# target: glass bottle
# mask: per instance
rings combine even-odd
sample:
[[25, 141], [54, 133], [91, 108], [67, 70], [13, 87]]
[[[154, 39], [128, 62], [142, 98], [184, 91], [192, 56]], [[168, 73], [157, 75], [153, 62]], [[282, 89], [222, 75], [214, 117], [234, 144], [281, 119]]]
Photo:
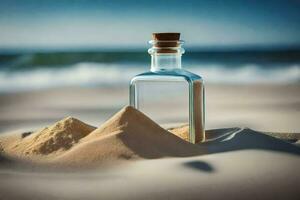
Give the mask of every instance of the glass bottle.
[[[161, 126], [167, 129], [171, 127], [179, 126], [186, 127], [185, 135], [180, 137], [192, 143], [196, 143], [204, 141], [205, 137], [204, 88], [203, 81], [201, 77], [181, 68], [181, 57], [185, 50], [181, 46], [184, 42], [178, 38], [180, 38], [180, 33], [153, 33], [153, 39], [149, 43], [153, 45], [148, 51], [151, 56], [151, 70], [136, 76], [131, 80], [130, 87], [130, 105], [140, 110]], [[184, 126], [186, 124], [189, 126]]]

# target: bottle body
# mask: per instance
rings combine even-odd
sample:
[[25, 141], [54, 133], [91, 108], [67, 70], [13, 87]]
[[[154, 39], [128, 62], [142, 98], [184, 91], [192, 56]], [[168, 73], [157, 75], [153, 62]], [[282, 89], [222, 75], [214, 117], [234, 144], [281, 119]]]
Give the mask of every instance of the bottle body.
[[142, 111], [160, 125], [165, 128], [176, 127], [183, 125], [188, 125], [188, 130], [185, 135], [181, 135], [182, 138], [192, 143], [202, 142], [205, 138], [205, 122], [204, 87], [202, 78], [197, 75], [180, 68], [176, 68], [172, 69], [164, 69], [154, 70], [135, 76], [132, 80], [130, 86], [130, 105]]

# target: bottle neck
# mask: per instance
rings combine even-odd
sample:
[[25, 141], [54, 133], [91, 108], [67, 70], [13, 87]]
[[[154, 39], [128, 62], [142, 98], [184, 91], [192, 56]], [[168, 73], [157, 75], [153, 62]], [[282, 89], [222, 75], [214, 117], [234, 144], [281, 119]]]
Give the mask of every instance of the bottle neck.
[[181, 53], [175, 53], [163, 54], [165, 53], [157, 54], [156, 53], [151, 55], [151, 71], [168, 70], [176, 69], [180, 69], [181, 67]]
[[180, 69], [181, 67], [181, 57], [184, 52], [185, 52], [183, 48], [180, 47], [183, 43], [183, 41], [179, 40], [170, 40], [166, 41], [162, 40], [151, 40], [149, 43], [153, 45], [148, 51], [148, 52], [151, 56], [151, 71], [167, 70]]

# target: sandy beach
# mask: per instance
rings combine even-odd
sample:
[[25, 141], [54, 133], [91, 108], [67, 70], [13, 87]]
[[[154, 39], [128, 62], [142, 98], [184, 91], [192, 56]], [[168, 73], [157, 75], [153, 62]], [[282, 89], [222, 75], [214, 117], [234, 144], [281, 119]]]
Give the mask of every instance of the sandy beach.
[[70, 1], [36, 0], [24, 1], [0, 0], [0, 200], [300, 200], [300, 2], [295, 0], [275, 1], [224, 1], [198, 0], [146, 1], [106, 1], [84, 0]]
[[229, 199], [298, 199], [300, 194], [298, 188], [300, 184], [298, 169], [300, 165], [300, 150], [299, 146], [300, 130], [299, 120], [300, 116], [300, 85], [276, 85], [242, 85], [238, 86], [226, 85], [207, 85], [207, 113], [206, 142], [201, 144], [190, 144], [174, 134], [179, 129], [175, 127], [169, 133], [146, 116], [131, 108], [121, 108], [127, 105], [128, 99], [127, 88], [66, 88], [27, 92], [5, 93], [0, 95], [1, 108], [0, 113], [0, 148], [1, 152], [0, 163], [0, 199], [147, 199], [219, 199], [225, 197]]

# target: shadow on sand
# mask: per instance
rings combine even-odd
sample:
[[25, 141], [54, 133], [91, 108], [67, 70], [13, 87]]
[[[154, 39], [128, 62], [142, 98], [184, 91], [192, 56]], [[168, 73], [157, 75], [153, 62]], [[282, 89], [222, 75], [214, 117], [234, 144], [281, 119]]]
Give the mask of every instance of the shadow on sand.
[[184, 166], [197, 170], [203, 171], [209, 173], [211, 173], [215, 171], [215, 170], [212, 165], [206, 162], [198, 160], [194, 160], [196, 161], [189, 161], [184, 163]]
[[230, 128], [226, 129], [217, 129], [205, 131], [208, 137], [206, 142], [198, 145], [207, 148], [207, 154], [210, 154], [224, 152], [240, 150], [246, 150], [246, 149], [275, 151], [300, 155], [300, 148], [297, 146], [279, 139], [273, 137], [260, 132], [255, 131], [248, 128]]
[[[282, 140], [273, 137], [260, 132], [255, 131], [248, 128], [225, 128], [221, 129], [217, 129], [211, 130], [206, 131], [207, 139], [205, 143], [198, 144], [200, 148], [203, 148], [206, 153], [204, 154], [212, 154], [226, 152], [242, 150], [260, 150], [273, 151], [287, 153], [295, 155], [300, 155], [300, 148], [297, 146]], [[183, 163], [184, 166], [189, 168], [203, 172], [212, 173], [216, 171], [213, 166], [213, 165], [208, 162], [202, 160], [196, 159], [196, 160]]]

